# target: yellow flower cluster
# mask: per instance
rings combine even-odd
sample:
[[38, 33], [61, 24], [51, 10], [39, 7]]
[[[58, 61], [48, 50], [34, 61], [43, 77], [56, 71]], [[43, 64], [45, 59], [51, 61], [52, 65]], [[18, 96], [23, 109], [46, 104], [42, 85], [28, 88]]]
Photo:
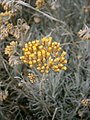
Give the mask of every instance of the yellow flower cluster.
[[61, 49], [63, 48], [60, 47], [60, 43], [56, 42], [52, 42], [52, 37], [47, 38], [45, 37], [40, 40], [36, 40], [31, 42], [26, 43], [24, 48], [23, 49], [24, 55], [19, 58], [26, 64], [29, 64], [31, 69], [35, 67], [38, 70], [42, 73], [48, 73], [50, 69], [51, 69], [56, 72], [59, 72], [61, 70], [66, 70], [67, 68], [67, 67], [63, 65], [67, 63], [67, 59], [66, 61], [65, 57], [67, 53]]
[[36, 7], [39, 9], [44, 6], [45, 2], [45, 0], [37, 0], [36, 3]]
[[9, 44], [11, 45], [8, 45], [5, 49], [5, 55], [6, 53], [9, 57], [14, 54], [16, 50], [17, 42], [13, 41]]
[[28, 76], [29, 80], [30, 78], [31, 83], [34, 83], [35, 81], [35, 75], [33, 73], [29, 73]]

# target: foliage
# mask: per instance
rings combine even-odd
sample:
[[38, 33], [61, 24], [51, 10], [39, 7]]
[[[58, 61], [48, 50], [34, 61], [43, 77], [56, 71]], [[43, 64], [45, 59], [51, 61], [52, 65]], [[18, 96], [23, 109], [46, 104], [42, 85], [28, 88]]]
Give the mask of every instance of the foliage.
[[[89, 120], [90, 118], [90, 28], [90, 5], [89, 7], [90, 1], [88, 0], [30, 0], [1, 0], [0, 3], [0, 120]], [[62, 48], [67, 54], [65, 59], [67, 59], [67, 70], [65, 71], [62, 70], [58, 72], [51, 71], [53, 70], [48, 71], [48, 74], [44, 72], [42, 73], [35, 69], [31, 69], [28, 64], [24, 64], [20, 57], [24, 55], [22, 49], [26, 43], [30, 43], [34, 40], [40, 40], [45, 37], [45, 38], [49, 38], [51, 35], [55, 43], [59, 43]], [[83, 28], [85, 26], [85, 30], [79, 30]]]

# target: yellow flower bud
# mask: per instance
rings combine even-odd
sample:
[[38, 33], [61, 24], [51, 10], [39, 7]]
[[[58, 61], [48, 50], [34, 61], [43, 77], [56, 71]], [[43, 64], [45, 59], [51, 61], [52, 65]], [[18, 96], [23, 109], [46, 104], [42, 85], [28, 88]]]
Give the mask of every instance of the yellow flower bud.
[[41, 61], [41, 59], [37, 59], [37, 62], [40, 63]]
[[37, 49], [34, 45], [33, 47], [33, 51], [37, 51]]
[[30, 65], [30, 68], [33, 68], [33, 65]]
[[41, 73], [44, 73], [44, 70], [40, 70]]
[[36, 42], [34, 41], [32, 41], [33, 46]]
[[39, 45], [39, 43], [35, 43], [35, 46], [38, 47]]
[[48, 58], [50, 57], [50, 53], [48, 51], [46, 54], [47, 59]]
[[37, 40], [36, 39], [36, 43], [39, 43], [41, 41]]
[[29, 47], [28, 46], [27, 42], [25, 45], [25, 48]]
[[31, 54], [32, 59], [33, 58], [37, 56], [35, 54]]
[[28, 48], [25, 48], [24, 51], [27, 52], [28, 50]]
[[65, 60], [64, 59], [63, 64], [67, 64], [67, 60]]
[[49, 46], [53, 45], [52, 44], [52, 37], [49, 37], [48, 40], [49, 40], [48, 45]]
[[60, 43], [58, 43], [57, 46], [60, 47]]
[[44, 64], [45, 68], [47, 65], [45, 62]]
[[38, 66], [41, 67], [43, 65], [39, 63]]
[[61, 70], [67, 70], [67, 67], [65, 66], [61, 68], [63, 69]]
[[42, 60], [44, 64], [46, 61], [46, 59], [44, 58]]
[[48, 62], [48, 66], [52, 66], [54, 64], [53, 59], [50, 59]]
[[58, 65], [54, 65], [53, 67], [52, 65], [52, 69], [58, 69]]
[[24, 52], [24, 55], [27, 56], [27, 52]]
[[42, 66], [41, 69], [44, 70], [45, 68], [45, 66]]
[[63, 64], [58, 64], [58, 68], [60, 68], [60, 70], [63, 66]]
[[50, 72], [47, 70], [44, 72], [48, 74]]
[[29, 57], [32, 58], [32, 54], [30, 54]]
[[65, 56], [67, 54], [64, 50], [61, 55], [61, 56]]
[[30, 42], [27, 43], [29, 44], [27, 45], [32, 46], [32, 43]]
[[45, 56], [46, 51], [42, 49], [41, 51], [43, 56], [44, 54]]
[[54, 60], [55, 64], [57, 62], [59, 62], [60, 58], [59, 57], [55, 59]]
[[33, 63], [36, 64], [38, 62], [35, 60], [33, 60]]
[[52, 45], [53, 47], [58, 45], [58, 43], [57, 42], [53, 42]]
[[37, 67], [37, 70], [41, 70], [41, 67]]
[[59, 69], [54, 69], [55, 72], [59, 72], [61, 70]]
[[29, 55], [29, 60], [32, 60], [31, 55]]
[[30, 51], [27, 51], [26, 54], [29, 55], [30, 55]]
[[42, 49], [44, 47], [41, 45], [40, 44], [39, 49]]
[[21, 56], [20, 59], [23, 60], [25, 59], [25, 56]]
[[29, 61], [29, 64], [32, 65], [34, 63], [31, 61]]
[[52, 47], [49, 47], [48, 50], [48, 52], [51, 52], [52, 51]]
[[47, 64], [46, 69], [47, 70], [49, 70], [49, 66]]
[[34, 52], [35, 55], [37, 55], [37, 52]]
[[58, 48], [55, 46], [53, 48], [56, 52]]
[[42, 38], [42, 45], [45, 45], [45, 42], [46, 38]]
[[32, 44], [29, 44], [29, 48], [32, 49]]
[[24, 51], [25, 51], [25, 48], [21, 49]]
[[64, 57], [60, 57], [60, 62], [64, 61], [66, 59]]
[[58, 52], [62, 50], [62, 48], [60, 46], [57, 50]]
[[42, 56], [39, 52], [38, 57], [39, 58], [43, 57]]
[[46, 38], [47, 37], [45, 37], [41, 39], [43, 43], [44, 41], [45, 43]]
[[52, 37], [47, 38], [50, 40], [48, 41], [52, 41]]
[[42, 57], [43, 59], [47, 57], [46, 56], [45, 54], [42, 54]]
[[23, 60], [24, 63], [28, 64], [28, 61], [27, 60]]
[[37, 54], [41, 54], [41, 51], [38, 51]]

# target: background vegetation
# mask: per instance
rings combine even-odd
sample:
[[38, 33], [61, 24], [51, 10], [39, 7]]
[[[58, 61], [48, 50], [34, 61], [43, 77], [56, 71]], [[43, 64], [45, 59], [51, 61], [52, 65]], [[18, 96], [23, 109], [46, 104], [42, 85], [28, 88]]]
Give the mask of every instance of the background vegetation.
[[[46, 0], [44, 5], [39, 9], [37, 9], [35, 4], [37, 0], [21, 0], [23, 1], [15, 0], [2, 0], [1, 3], [4, 2], [11, 6], [10, 9], [15, 11], [15, 16], [12, 16], [9, 21], [11, 23], [19, 29], [23, 27], [25, 29], [18, 34], [22, 36], [17, 39], [17, 33], [15, 34], [16, 36], [10, 34], [2, 40], [0, 40], [0, 120], [90, 120], [90, 40], [81, 40], [76, 33], [86, 25], [90, 27], [90, 0]], [[27, 72], [36, 72], [28, 68], [29, 67], [24, 64], [20, 61], [18, 65], [13, 65], [13, 61], [17, 60], [22, 54], [22, 49], [25, 43], [33, 40], [40, 39], [45, 37], [52, 36], [54, 41], [60, 42], [62, 48], [67, 52], [67, 58], [68, 62], [66, 71], [62, 71], [58, 73], [51, 72], [48, 74], [43, 76], [37, 72], [37, 76], [40, 81], [38, 84], [32, 84], [26, 76]], [[18, 46], [15, 50], [19, 52], [14, 55], [13, 59], [9, 59], [8, 55], [5, 54], [5, 50], [6, 46], [10, 44], [12, 40], [18, 42]], [[0, 7], [0, 13], [4, 9]], [[24, 27], [22, 26], [25, 22]]]

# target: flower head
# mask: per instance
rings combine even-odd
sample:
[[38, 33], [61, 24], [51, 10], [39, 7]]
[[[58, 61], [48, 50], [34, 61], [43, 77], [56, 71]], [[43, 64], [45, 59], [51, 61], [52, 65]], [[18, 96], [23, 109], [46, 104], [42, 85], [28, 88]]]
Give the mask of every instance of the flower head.
[[9, 57], [15, 53], [16, 45], [17, 47], [17, 42], [12, 41], [10, 44], [11, 45], [8, 45], [5, 49], [5, 55], [6, 53]]
[[29, 80], [30, 78], [31, 83], [34, 83], [35, 81], [35, 76], [36, 78], [35, 74], [31, 73], [29, 73], [28, 76]]
[[45, 0], [37, 0], [36, 3], [36, 7], [39, 9], [44, 6], [45, 2]]
[[65, 70], [68, 68], [64, 65], [67, 63], [67, 59], [66, 61], [65, 57], [67, 53], [61, 49], [63, 48], [60, 47], [60, 43], [56, 42], [54, 42], [52, 41], [52, 37], [47, 38], [45, 37], [40, 40], [35, 40], [31, 42], [26, 43], [24, 49], [23, 47], [23, 51], [24, 55], [19, 58], [26, 64], [30, 64], [29, 65], [31, 69], [35, 68], [41, 72], [42, 73], [48, 73], [50, 70], [51, 69], [56, 72], [59, 72], [61, 70]]

